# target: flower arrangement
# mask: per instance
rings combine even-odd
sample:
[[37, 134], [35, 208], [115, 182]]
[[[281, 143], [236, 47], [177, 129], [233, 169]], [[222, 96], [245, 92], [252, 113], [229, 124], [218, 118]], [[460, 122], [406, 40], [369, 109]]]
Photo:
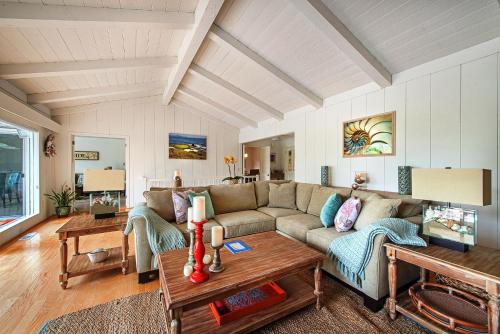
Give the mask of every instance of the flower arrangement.
[[[228, 155], [224, 157], [224, 162], [228, 167], [229, 172], [229, 176], [225, 178], [221, 181], [224, 181], [222, 182], [229, 181], [229, 183], [238, 183], [239, 180], [242, 179], [242, 176], [236, 176], [235, 166], [237, 162], [236, 158], [234, 156]], [[233, 168], [232, 172], [231, 170], [231, 164]]]

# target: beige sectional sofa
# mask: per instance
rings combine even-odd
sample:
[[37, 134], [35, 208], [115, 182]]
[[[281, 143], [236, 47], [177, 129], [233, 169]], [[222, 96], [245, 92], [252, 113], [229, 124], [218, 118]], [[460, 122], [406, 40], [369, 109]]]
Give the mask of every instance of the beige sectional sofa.
[[[269, 182], [262, 181], [252, 183], [233, 185], [219, 185], [201, 188], [189, 188], [195, 191], [209, 190], [216, 216], [205, 225], [204, 241], [209, 243], [211, 226], [223, 225], [225, 238], [232, 238], [250, 234], [276, 230], [278, 233], [306, 244], [325, 253], [333, 240], [349, 233], [355, 233], [354, 229], [339, 234], [334, 227], [324, 228], [320, 220], [321, 209], [329, 196], [334, 193], [341, 195], [344, 200], [351, 196], [359, 197], [363, 202], [373, 195], [374, 191], [352, 190], [348, 188], [332, 187], [324, 187], [314, 184], [296, 183], [295, 189], [294, 208], [281, 208], [269, 207]], [[379, 235], [375, 240], [374, 250], [366, 269], [366, 277], [361, 287], [355, 286], [336, 270], [334, 262], [327, 258], [322, 269], [357, 289], [364, 294], [366, 304], [373, 309], [378, 308], [388, 293], [387, 266], [388, 262], [383, 245], [385, 238]], [[140, 282], [148, 281], [152, 273], [152, 253], [148, 243], [146, 232], [146, 222], [141, 218], [133, 218], [135, 232], [136, 264]], [[161, 217], [175, 226], [187, 237], [186, 224], [176, 224], [172, 201], [172, 189], [158, 188], [144, 193], [146, 204], [158, 213]], [[408, 219], [413, 223], [420, 224], [421, 202], [408, 196], [403, 196], [393, 193], [375, 191], [384, 198], [401, 199], [397, 217]], [[398, 269], [398, 285], [402, 286], [416, 279], [419, 273], [415, 267], [401, 265]]]

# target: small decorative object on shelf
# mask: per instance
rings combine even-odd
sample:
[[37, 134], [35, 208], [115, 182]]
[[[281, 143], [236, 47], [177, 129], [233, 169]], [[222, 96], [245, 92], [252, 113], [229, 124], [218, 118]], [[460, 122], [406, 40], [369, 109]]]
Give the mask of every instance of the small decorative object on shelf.
[[49, 134], [46, 139], [44, 143], [44, 152], [45, 156], [50, 158], [55, 156], [56, 154], [55, 139], [55, 135], [53, 134]]
[[205, 208], [205, 196], [197, 196], [193, 198], [193, 219], [192, 223], [196, 226], [195, 232], [195, 236], [196, 240], [194, 247], [194, 257], [196, 262], [194, 266], [194, 270], [190, 277], [190, 281], [193, 283], [201, 283], [205, 281], [209, 278], [208, 274], [204, 270], [204, 264], [203, 260], [205, 255], [205, 248], [203, 242], [203, 225], [207, 222]]
[[[224, 156], [224, 162], [228, 167], [229, 172], [229, 176], [223, 179], [222, 181], [227, 183], [230, 184], [235, 184], [239, 183], [240, 179], [244, 179], [243, 178], [242, 176], [236, 176], [236, 172], [235, 168], [237, 161], [235, 157], [230, 155], [226, 156]], [[233, 168], [232, 172], [231, 170], [231, 164]]]
[[188, 216], [187, 221], [187, 227], [189, 234], [189, 244], [188, 259], [186, 263], [186, 266], [191, 266], [192, 268], [195, 264], [194, 252], [195, 232], [195, 226], [192, 222], [193, 214], [193, 208], [189, 206], [187, 216]]
[[193, 272], [193, 266], [186, 264], [183, 269], [183, 272], [184, 276], [189, 277]]
[[329, 184], [329, 166], [321, 166], [321, 185], [324, 186], [328, 186]]
[[412, 184], [411, 175], [412, 167], [410, 166], [398, 166], [398, 191], [400, 195], [410, 195], [412, 192]]
[[212, 232], [212, 238], [211, 245], [214, 250], [214, 255], [213, 264], [209, 267], [209, 271], [212, 272], [221, 272], [225, 269], [221, 262], [220, 251], [224, 244], [223, 241], [223, 227], [221, 226], [214, 226], [216, 227], [212, 227], [211, 234]]
[[174, 187], [177, 188], [183, 187], [182, 186], [181, 171], [179, 170], [175, 170], [174, 173]]
[[362, 187], [362, 185], [366, 183], [367, 181], [367, 173], [365, 172], [355, 172], [354, 181], [354, 182], [352, 185], [352, 189], [355, 190], [356, 190]]
[[88, 253], [87, 254], [87, 255], [89, 259], [92, 263], [97, 263], [105, 261], [108, 257], [109, 255], [109, 251], [105, 249], [101, 248], [98, 248]]

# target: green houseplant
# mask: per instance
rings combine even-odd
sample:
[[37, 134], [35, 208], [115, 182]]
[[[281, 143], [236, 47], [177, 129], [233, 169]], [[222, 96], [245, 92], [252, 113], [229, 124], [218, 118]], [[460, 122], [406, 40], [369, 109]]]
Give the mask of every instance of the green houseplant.
[[69, 187], [63, 184], [59, 192], [52, 190], [52, 193], [48, 194], [45, 194], [45, 196], [52, 200], [55, 206], [57, 217], [64, 217], [68, 216], [70, 212], [76, 196], [75, 192]]

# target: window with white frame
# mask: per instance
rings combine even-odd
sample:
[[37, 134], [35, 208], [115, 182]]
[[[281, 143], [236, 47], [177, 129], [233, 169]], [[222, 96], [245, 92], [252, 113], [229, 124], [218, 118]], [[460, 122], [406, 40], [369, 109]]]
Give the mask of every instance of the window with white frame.
[[38, 132], [7, 123], [0, 120], [0, 228], [14, 224], [23, 218], [35, 214], [39, 212], [39, 187], [38, 182], [39, 160], [37, 146], [38, 148]]

